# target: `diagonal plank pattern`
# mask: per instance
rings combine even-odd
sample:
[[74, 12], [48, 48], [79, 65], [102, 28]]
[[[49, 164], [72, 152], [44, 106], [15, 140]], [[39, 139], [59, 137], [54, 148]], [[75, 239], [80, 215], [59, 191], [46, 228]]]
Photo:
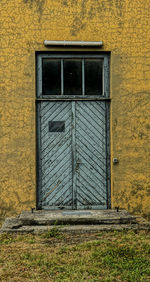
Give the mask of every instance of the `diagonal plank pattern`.
[[79, 168], [77, 171], [77, 203], [78, 209], [82, 208], [101, 206], [106, 209], [107, 205], [106, 180], [106, 133], [105, 110], [105, 102], [88, 102], [86, 101], [81, 103], [77, 101], [76, 108], [76, 157], [79, 163]]
[[[107, 181], [106, 177], [107, 173], [106, 160], [106, 103], [101, 101], [76, 101], [75, 108], [73, 102], [58, 102], [46, 101], [41, 103], [40, 129], [41, 143], [41, 176], [40, 199], [43, 209], [55, 209], [59, 208], [74, 209], [107, 209]], [[50, 132], [49, 127], [49, 122], [65, 122], [65, 130], [61, 132]]]
[[[42, 202], [42, 207], [56, 207], [67, 206], [72, 204], [72, 161], [71, 138], [71, 103], [67, 102], [42, 102], [41, 105], [41, 138], [42, 170], [41, 176], [42, 188], [41, 192]], [[65, 132], [49, 132], [49, 121], [61, 121], [65, 122]]]

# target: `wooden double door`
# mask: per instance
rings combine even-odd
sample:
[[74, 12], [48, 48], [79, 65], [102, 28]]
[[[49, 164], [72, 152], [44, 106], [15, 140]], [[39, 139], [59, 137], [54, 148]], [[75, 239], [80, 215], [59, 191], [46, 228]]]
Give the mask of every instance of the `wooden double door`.
[[109, 103], [106, 101], [41, 101], [38, 105], [38, 207], [42, 209], [108, 209], [110, 200], [109, 191], [109, 163], [108, 159], [109, 153], [108, 145], [109, 141], [108, 126], [108, 121]]

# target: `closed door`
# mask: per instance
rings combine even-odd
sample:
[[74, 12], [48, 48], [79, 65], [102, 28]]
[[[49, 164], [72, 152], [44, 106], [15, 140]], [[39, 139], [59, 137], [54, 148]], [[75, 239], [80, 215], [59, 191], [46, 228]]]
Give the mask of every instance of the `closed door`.
[[74, 101], [68, 102], [64, 101], [58, 102], [46, 101], [39, 104], [39, 136], [40, 140], [39, 157], [39, 166], [38, 170], [39, 174], [38, 203], [39, 208], [46, 209], [106, 209], [108, 206], [108, 198], [107, 159], [107, 146], [106, 113], [106, 106], [107, 102], [103, 101]]

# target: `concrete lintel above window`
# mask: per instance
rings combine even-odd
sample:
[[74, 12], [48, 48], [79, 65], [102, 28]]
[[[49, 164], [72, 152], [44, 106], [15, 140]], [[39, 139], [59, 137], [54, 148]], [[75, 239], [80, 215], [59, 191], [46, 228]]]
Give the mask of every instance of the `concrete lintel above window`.
[[99, 47], [103, 45], [103, 42], [101, 41], [64, 41], [66, 40], [62, 41], [58, 41], [44, 40], [44, 45], [47, 46], [75, 46], [86, 47], [84, 46], [91, 47]]

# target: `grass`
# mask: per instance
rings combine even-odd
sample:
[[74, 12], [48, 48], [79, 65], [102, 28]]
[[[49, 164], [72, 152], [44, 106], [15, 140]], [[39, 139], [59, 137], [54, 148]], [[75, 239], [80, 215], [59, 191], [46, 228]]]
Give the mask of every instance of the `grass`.
[[135, 233], [133, 231], [115, 232], [102, 232], [98, 234], [66, 235], [60, 236], [56, 227], [50, 233], [50, 231], [44, 235], [16, 235], [0, 234], [0, 281], [46, 281], [69, 281], [123, 281], [150, 281], [150, 233], [142, 231]]
[[54, 227], [44, 234], [43, 237], [47, 239], [52, 238], [62, 238], [63, 236], [63, 235], [60, 231], [55, 225]]

